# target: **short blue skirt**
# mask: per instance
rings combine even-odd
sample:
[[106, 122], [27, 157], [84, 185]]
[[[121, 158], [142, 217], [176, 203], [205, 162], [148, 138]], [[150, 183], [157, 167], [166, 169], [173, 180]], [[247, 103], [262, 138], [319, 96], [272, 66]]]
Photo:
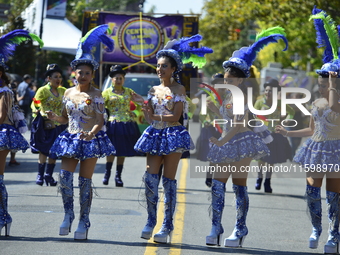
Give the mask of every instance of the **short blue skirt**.
[[1, 124], [0, 127], [0, 150], [10, 150], [11, 152], [15, 152], [20, 151], [24, 152], [30, 147], [27, 141], [26, 140], [14, 126], [7, 124]]
[[[340, 140], [330, 140], [317, 142], [309, 138], [297, 152], [293, 160], [294, 162], [298, 163], [303, 166], [307, 165], [314, 165], [311, 167], [316, 167], [321, 166], [325, 164], [329, 165], [329, 169], [332, 170], [333, 169], [339, 171], [340, 157]], [[330, 164], [333, 165], [332, 169], [331, 168]], [[333, 166], [337, 165], [336, 168]]]
[[114, 146], [116, 150], [116, 156], [122, 156], [127, 157], [140, 155], [134, 150], [134, 146], [141, 135], [137, 123], [132, 121], [126, 122], [121, 122], [111, 121], [106, 123], [107, 130], [106, 132], [110, 140]]
[[134, 147], [136, 151], [144, 153], [148, 153], [152, 155], [157, 155], [161, 156], [170, 154], [175, 152], [182, 153], [189, 150], [194, 148], [193, 143], [189, 134], [185, 127], [180, 125], [180, 126], [169, 127], [162, 129], [157, 129], [151, 126], [146, 129], [138, 140]]
[[240, 133], [236, 134], [232, 139], [220, 147], [214, 144], [212, 145], [207, 157], [208, 160], [213, 163], [230, 163], [240, 161], [243, 159], [248, 158], [259, 159], [265, 156], [271, 154], [267, 146], [263, 141], [258, 135], [251, 131], [247, 131]]
[[74, 158], [80, 160], [84, 160], [90, 158], [99, 158], [108, 156], [113, 155], [116, 153], [115, 149], [110, 140], [104, 131], [100, 131], [96, 134], [94, 139], [87, 141], [79, 139], [80, 133], [75, 134], [71, 134], [66, 130], [60, 134], [55, 141], [50, 150], [50, 157], [53, 158], [63, 158], [61, 157]]

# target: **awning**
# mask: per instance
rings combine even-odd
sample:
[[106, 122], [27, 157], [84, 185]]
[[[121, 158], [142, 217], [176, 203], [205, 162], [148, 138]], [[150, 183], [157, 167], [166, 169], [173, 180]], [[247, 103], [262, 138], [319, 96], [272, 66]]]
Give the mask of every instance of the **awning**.
[[[33, 0], [31, 4], [20, 14], [25, 21], [25, 28], [39, 36], [42, 34], [41, 39], [43, 40], [44, 44], [43, 50], [54, 51], [75, 55], [79, 41], [82, 35], [81, 31], [65, 18], [66, 2], [65, 0], [61, 1], [37, 0]], [[46, 12], [51, 16], [51, 14], [56, 14], [53, 19], [47, 17]], [[43, 11], [43, 7], [47, 7], [47, 11]], [[41, 28], [41, 22], [43, 22], [43, 26]]]
[[79, 41], [82, 36], [82, 34], [80, 30], [72, 24], [69, 20], [65, 19], [53, 19], [45, 18], [43, 22], [43, 29], [42, 38], [44, 45], [43, 50], [55, 51], [75, 55]]

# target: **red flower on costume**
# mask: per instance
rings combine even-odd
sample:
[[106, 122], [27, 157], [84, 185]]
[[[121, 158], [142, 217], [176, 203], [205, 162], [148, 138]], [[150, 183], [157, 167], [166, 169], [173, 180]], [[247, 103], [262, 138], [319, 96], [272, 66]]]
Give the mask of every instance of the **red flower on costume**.
[[172, 96], [166, 96], [165, 98], [168, 100], [172, 99]]
[[134, 111], [136, 108], [136, 106], [134, 102], [132, 101], [130, 101], [130, 111]]
[[92, 101], [91, 99], [88, 99], [84, 102], [88, 105], [90, 105]]

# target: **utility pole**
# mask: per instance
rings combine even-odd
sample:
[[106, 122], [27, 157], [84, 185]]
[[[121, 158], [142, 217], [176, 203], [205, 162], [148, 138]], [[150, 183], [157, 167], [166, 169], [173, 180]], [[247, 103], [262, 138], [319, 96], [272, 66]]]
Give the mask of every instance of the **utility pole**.
[[[37, 84], [39, 76], [38, 77], [40, 70], [39, 55], [41, 54], [41, 50], [39, 46], [38, 45], [38, 49], [36, 54], [35, 69], [35, 78], [36, 86], [40, 85], [38, 84]], [[39, 36], [42, 40], [43, 30], [44, 12], [45, 10], [45, 1], [48, 1], [46, 0], [42, 0], [42, 4], [41, 21], [39, 35]]]
[[140, 0], [139, 2], [139, 6], [140, 12], [142, 12], [143, 14], [143, 9], [145, 0]]

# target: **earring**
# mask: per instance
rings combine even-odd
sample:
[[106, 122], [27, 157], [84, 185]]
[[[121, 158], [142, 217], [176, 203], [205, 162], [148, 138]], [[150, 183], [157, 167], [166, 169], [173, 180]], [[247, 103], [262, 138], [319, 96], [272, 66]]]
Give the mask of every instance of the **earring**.
[[172, 73], [170, 80], [170, 84], [172, 84], [174, 81], [173, 74], [175, 73]]

